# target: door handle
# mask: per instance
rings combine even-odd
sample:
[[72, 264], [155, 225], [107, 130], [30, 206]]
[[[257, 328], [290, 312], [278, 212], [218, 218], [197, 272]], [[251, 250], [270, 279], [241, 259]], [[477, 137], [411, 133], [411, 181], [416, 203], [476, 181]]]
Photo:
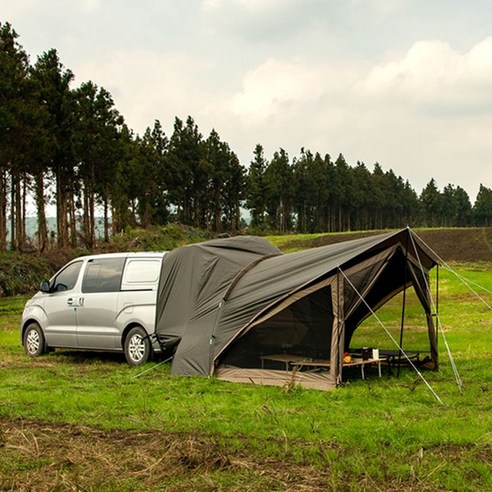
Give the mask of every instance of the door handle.
[[67, 300], [67, 304], [71, 306], [74, 304], [74, 299], [72, 298], [68, 298]]

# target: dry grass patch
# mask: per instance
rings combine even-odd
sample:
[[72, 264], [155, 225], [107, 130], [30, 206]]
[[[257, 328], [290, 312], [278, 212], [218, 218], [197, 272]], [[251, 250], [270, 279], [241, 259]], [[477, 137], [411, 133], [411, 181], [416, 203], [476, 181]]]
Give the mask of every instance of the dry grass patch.
[[[327, 482], [327, 475], [311, 466], [282, 462], [278, 460], [255, 458], [236, 450], [231, 452], [226, 445], [210, 437], [179, 433], [166, 433], [161, 431], [145, 432], [105, 431], [90, 427], [1, 418], [0, 423], [0, 490], [33, 491], [76, 490], [160, 490], [179, 491], [197, 487], [201, 490], [258, 490], [313, 491], [323, 489]], [[223, 485], [224, 477], [218, 477], [219, 472], [236, 478], [237, 482], [249, 481], [250, 485], [233, 486]]]
[[[412, 490], [431, 491], [437, 490], [434, 478], [452, 463], [458, 464], [462, 461], [479, 462], [488, 467], [492, 462], [492, 447], [488, 444], [462, 446], [442, 445], [420, 450], [404, 459], [411, 469], [405, 477], [395, 475], [391, 469], [394, 465], [382, 463], [378, 473], [365, 467], [371, 466], [360, 453], [351, 454], [342, 448], [325, 443], [326, 460], [323, 467], [291, 460], [287, 454], [283, 459], [261, 458], [250, 452], [248, 440], [244, 438], [244, 448], [237, 444], [240, 437], [235, 438], [236, 444], [230, 447], [227, 438], [183, 433], [167, 433], [162, 431], [132, 432], [117, 430], [105, 431], [92, 427], [0, 418], [0, 490], [31, 491], [102, 491], [106, 490], [133, 491], [186, 491], [190, 490], [217, 491], [296, 491], [300, 492], [358, 490], [408, 491]], [[350, 477], [336, 470], [335, 461], [349, 459], [355, 466]], [[313, 446], [313, 443], [296, 442], [295, 446]]]

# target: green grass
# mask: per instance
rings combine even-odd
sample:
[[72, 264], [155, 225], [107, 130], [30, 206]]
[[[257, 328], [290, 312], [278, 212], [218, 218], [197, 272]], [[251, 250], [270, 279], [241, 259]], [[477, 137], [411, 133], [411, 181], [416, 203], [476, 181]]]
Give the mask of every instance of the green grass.
[[298, 234], [292, 235], [288, 234], [280, 235], [272, 235], [266, 236], [267, 240], [279, 248], [285, 253], [289, 253], [297, 251], [300, 249], [299, 243], [309, 240], [313, 240], [324, 236], [330, 233], [319, 233], [315, 234]]
[[[440, 271], [440, 319], [465, 387], [460, 394], [440, 336], [441, 371], [423, 373], [445, 405], [440, 405], [416, 374], [405, 367], [398, 378], [384, 373], [380, 380], [373, 370], [364, 382], [357, 370], [347, 374], [348, 380], [342, 388], [329, 392], [232, 384], [213, 379], [169, 376], [169, 365], [148, 364], [143, 368], [129, 368], [120, 356], [59, 351], [34, 360], [25, 356], [19, 343], [18, 326], [24, 298], [0, 299], [0, 489], [67, 490], [149, 490], [171, 490], [299, 490], [302, 484], [308, 490], [492, 490], [492, 312], [448, 272]], [[405, 315], [404, 348], [424, 350], [427, 346], [423, 318], [414, 295], [409, 290]], [[369, 318], [358, 331], [352, 345], [365, 345], [392, 348], [380, 324]], [[383, 323], [398, 338], [401, 316], [401, 297], [396, 297], [377, 313]], [[492, 291], [492, 273], [482, 265], [454, 265], [459, 273]], [[142, 467], [131, 471], [118, 471], [117, 462], [132, 463]], [[32, 487], [32, 479], [42, 475], [45, 486]], [[58, 442], [49, 444], [49, 436], [58, 431]], [[71, 454], [71, 443], [78, 441], [80, 450]], [[160, 448], [158, 443], [166, 439], [173, 444]], [[150, 465], [166, 458], [164, 467]], [[492, 295], [484, 293], [485, 302], [492, 303]], [[55, 455], [58, 445], [64, 456]]]

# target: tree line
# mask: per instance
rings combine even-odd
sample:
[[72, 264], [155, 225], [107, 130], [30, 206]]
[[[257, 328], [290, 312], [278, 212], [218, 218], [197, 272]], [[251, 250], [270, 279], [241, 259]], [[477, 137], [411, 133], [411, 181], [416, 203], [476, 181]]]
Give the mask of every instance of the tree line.
[[300, 155], [291, 161], [285, 151], [275, 152], [270, 162], [265, 159], [262, 145], [257, 145], [247, 174], [246, 205], [251, 213], [251, 224], [255, 227], [282, 232], [294, 231], [305, 233], [394, 228], [409, 226], [416, 227], [445, 227], [492, 226], [492, 190], [481, 185], [473, 207], [467, 193], [462, 187], [449, 184], [440, 192], [434, 179], [429, 181], [419, 196], [408, 182], [390, 170], [385, 172], [379, 163], [374, 164], [372, 171], [362, 162], [357, 162], [355, 166], [350, 166], [341, 153], [334, 162], [328, 154], [324, 155], [301, 149]]
[[[260, 144], [254, 149], [253, 159], [248, 168], [241, 164], [237, 156], [214, 129], [205, 138], [190, 115], [184, 120], [175, 117], [172, 134], [167, 137], [158, 119], [141, 135], [137, 135], [126, 125], [109, 92], [90, 80], [73, 89], [74, 74], [63, 66], [55, 49], [44, 52], [33, 65], [18, 41], [18, 35], [9, 23], [0, 23], [0, 250], [25, 248], [29, 241], [26, 232], [26, 218], [29, 206], [34, 206], [37, 219], [36, 247], [41, 250], [54, 244], [61, 248], [81, 244], [92, 247], [96, 240], [96, 219], [102, 215], [104, 240], [128, 227], [162, 225], [172, 222], [208, 229], [216, 233], [240, 230], [249, 214], [252, 231], [312, 232], [416, 226], [449, 226], [492, 225], [492, 190], [482, 185], [473, 207], [465, 189], [449, 184], [440, 192], [433, 178], [419, 196], [407, 181], [377, 164], [370, 171], [362, 161], [351, 167], [341, 154], [334, 162], [329, 156], [301, 149], [300, 155], [292, 159], [280, 148], [268, 161]], [[48, 206], [56, 207], [57, 231], [48, 231], [46, 212]]]

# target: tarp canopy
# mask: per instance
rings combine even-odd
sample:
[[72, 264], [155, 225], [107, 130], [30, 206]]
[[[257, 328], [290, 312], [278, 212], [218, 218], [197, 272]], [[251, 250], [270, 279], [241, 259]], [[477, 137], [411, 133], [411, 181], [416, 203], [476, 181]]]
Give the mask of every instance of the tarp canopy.
[[323, 381], [315, 380], [311, 385], [308, 374], [299, 376], [308, 386], [327, 387], [341, 383], [343, 352], [348, 349], [354, 331], [366, 317], [406, 287], [413, 285], [426, 314], [431, 357], [437, 367], [437, 347], [428, 288], [428, 270], [437, 264], [437, 258], [408, 227], [402, 231], [377, 235], [286, 255], [262, 238], [243, 236], [215, 240], [179, 248], [166, 255], [162, 265], [156, 312], [156, 335], [176, 348], [171, 373], [189, 375], [210, 375], [214, 373], [227, 379], [256, 381], [268, 384], [283, 378], [274, 371], [262, 370], [261, 357], [268, 354], [288, 353], [331, 360], [330, 368]]

